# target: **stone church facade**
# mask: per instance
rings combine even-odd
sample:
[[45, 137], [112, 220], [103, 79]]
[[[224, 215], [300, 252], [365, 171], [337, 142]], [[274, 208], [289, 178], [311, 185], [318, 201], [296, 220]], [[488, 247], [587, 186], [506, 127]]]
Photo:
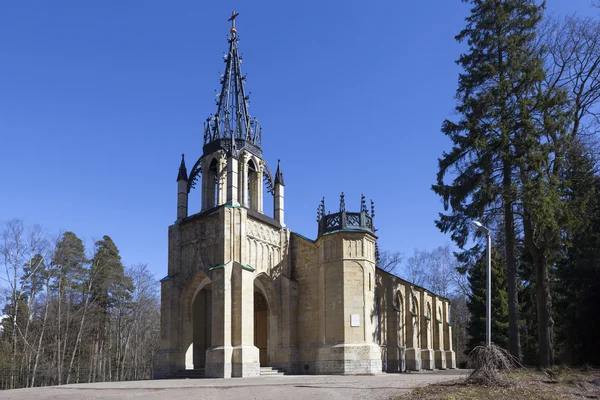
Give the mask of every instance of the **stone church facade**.
[[[247, 377], [260, 375], [260, 366], [270, 366], [292, 374], [365, 374], [455, 368], [448, 300], [378, 268], [373, 204], [368, 210], [363, 196], [359, 211], [346, 211], [345, 198], [341, 196], [339, 212], [327, 213], [323, 200], [318, 209], [318, 237], [313, 240], [294, 233], [285, 225], [284, 180], [280, 164], [273, 176], [262, 156], [262, 131], [258, 121], [248, 115], [245, 78], [242, 74], [236, 28], [232, 26], [216, 113], [205, 122], [203, 153], [188, 174], [183, 155], [177, 179], [177, 219], [168, 232], [168, 274], [161, 281], [161, 324], [160, 347], [156, 357], [155, 378], [168, 377], [185, 370], [203, 370], [206, 377]], [[201, 192], [200, 212], [188, 214], [188, 193], [199, 184]], [[264, 195], [272, 195], [274, 207], [271, 217], [263, 209]]]

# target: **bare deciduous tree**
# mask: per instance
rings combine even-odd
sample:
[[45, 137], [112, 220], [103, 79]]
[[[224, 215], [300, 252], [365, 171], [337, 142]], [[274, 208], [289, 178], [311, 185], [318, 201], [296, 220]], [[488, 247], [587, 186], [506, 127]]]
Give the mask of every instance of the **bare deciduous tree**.
[[379, 268], [387, 272], [393, 273], [398, 269], [401, 264], [404, 257], [402, 253], [398, 252], [392, 252], [387, 250], [381, 252], [379, 256]]
[[589, 17], [572, 16], [552, 17], [548, 18], [541, 24], [538, 43], [538, 48], [541, 53], [545, 63], [546, 78], [545, 83], [548, 89], [564, 89], [568, 96], [573, 108], [572, 112], [571, 135], [576, 136], [598, 133], [600, 129], [600, 109], [598, 105], [600, 98], [600, 20]]

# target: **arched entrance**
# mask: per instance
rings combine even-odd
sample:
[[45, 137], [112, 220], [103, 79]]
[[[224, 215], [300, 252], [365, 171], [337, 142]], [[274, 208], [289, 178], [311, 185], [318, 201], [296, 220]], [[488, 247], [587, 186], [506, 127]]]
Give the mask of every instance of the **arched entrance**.
[[267, 365], [269, 361], [268, 349], [269, 329], [268, 319], [269, 309], [267, 301], [261, 291], [255, 288], [254, 295], [254, 344], [259, 350], [259, 355], [260, 365], [263, 366]]
[[204, 369], [206, 358], [206, 350], [211, 346], [212, 294], [212, 285], [210, 282], [195, 294], [192, 304], [192, 336], [193, 344], [192, 348], [193, 354], [193, 369]]

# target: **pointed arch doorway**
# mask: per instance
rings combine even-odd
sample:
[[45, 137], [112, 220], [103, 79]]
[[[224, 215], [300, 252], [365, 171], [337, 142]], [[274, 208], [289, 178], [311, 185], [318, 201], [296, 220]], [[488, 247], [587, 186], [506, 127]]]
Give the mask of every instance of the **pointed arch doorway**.
[[209, 283], [196, 293], [192, 305], [193, 314], [192, 333], [193, 365], [193, 369], [204, 369], [206, 360], [206, 350], [211, 346], [212, 296], [212, 285]]
[[266, 366], [269, 362], [268, 348], [269, 332], [269, 307], [266, 299], [262, 292], [257, 288], [255, 288], [254, 295], [254, 344], [259, 350], [259, 358], [261, 366]]

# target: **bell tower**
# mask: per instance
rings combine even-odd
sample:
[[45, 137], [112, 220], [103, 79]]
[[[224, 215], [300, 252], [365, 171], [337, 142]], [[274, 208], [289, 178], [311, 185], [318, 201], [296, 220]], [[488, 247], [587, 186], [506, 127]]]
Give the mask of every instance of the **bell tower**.
[[[157, 354], [155, 376], [167, 377], [182, 371], [193, 370], [208, 377], [242, 377], [259, 375], [261, 363], [283, 362], [281, 353], [275, 350], [286, 340], [276, 338], [277, 318], [291, 319], [286, 312], [277, 313], [276, 288], [289, 288], [290, 274], [287, 256], [289, 232], [284, 225], [284, 186], [281, 165], [277, 166], [277, 174], [273, 177], [262, 155], [262, 129], [258, 121], [249, 114], [246, 78], [241, 69], [242, 57], [238, 51], [239, 39], [235, 23], [238, 13], [232, 13], [227, 52], [224, 57], [225, 69], [220, 80], [221, 88], [216, 100], [216, 112], [208, 117], [204, 124], [202, 153], [188, 173], [183, 154], [177, 177], [177, 210], [175, 223], [169, 227], [169, 255], [168, 275], [161, 280], [161, 347]], [[273, 196], [273, 215], [266, 215], [263, 208], [264, 191]], [[201, 204], [188, 204], [190, 191], [199, 184], [201, 191]], [[256, 316], [254, 308], [255, 298], [261, 306], [267, 304], [270, 311], [268, 318]]]
[[224, 58], [225, 70], [220, 79], [221, 89], [217, 96], [216, 103], [217, 109], [215, 114], [210, 114], [204, 124], [203, 152], [191, 170], [188, 182], [188, 193], [200, 180], [202, 193], [201, 212], [223, 205], [242, 206], [263, 214], [263, 180], [271, 194], [275, 195], [274, 182], [269, 169], [262, 157], [262, 129], [257, 119], [250, 116], [248, 102], [249, 96], [246, 90], [246, 78], [241, 69], [242, 58], [238, 49], [239, 39], [235, 25], [236, 12], [230, 18], [232, 25], [228, 39], [229, 49]]

